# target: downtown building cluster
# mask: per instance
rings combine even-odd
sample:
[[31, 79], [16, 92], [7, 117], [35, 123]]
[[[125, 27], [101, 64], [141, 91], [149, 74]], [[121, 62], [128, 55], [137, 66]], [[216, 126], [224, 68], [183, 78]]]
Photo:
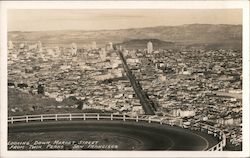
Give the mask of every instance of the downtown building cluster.
[[[181, 119], [187, 124], [191, 123], [204, 122], [219, 128], [225, 132], [229, 141], [233, 144], [240, 145], [242, 141], [242, 101], [241, 97], [242, 81], [242, 56], [240, 51], [226, 50], [212, 50], [208, 51], [199, 49], [170, 50], [154, 49], [152, 41], [147, 43], [144, 50], [131, 50], [123, 49], [122, 51], [128, 65], [133, 74], [142, 88], [156, 108], [156, 115], [171, 117]], [[135, 115], [144, 114], [142, 107], [125, 73], [121, 60], [115, 51], [111, 42], [107, 44], [105, 48], [98, 48], [96, 43], [92, 42], [91, 47], [87, 48], [82, 48], [73, 43], [67, 47], [42, 47], [42, 43], [32, 44], [20, 44], [15, 46], [9, 42], [8, 67], [8, 78], [10, 87], [14, 87], [26, 93], [33, 94], [39, 93], [37, 89], [39, 85], [44, 86], [44, 96], [53, 98], [58, 102], [62, 102], [66, 99], [72, 97], [82, 101], [82, 105], [80, 110], [91, 109], [95, 109], [114, 113]], [[60, 105], [52, 105], [47, 108], [60, 109], [64, 108], [75, 109], [79, 106], [77, 105], [64, 106]], [[14, 113], [24, 110], [13, 106], [8, 110]], [[42, 108], [46, 109], [46, 107], [37, 107]]]
[[[62, 102], [68, 98], [73, 97], [83, 102], [81, 109], [95, 109], [97, 110], [121, 114], [122, 113], [127, 113], [133, 115], [143, 114], [143, 111], [139, 101], [136, 97], [132, 87], [124, 72], [121, 61], [116, 53], [113, 49], [112, 43], [108, 43], [105, 48], [97, 48], [95, 42], [93, 42], [90, 48], [77, 48], [77, 45], [73, 43], [68, 48], [56, 47], [43, 47], [42, 53], [38, 53], [38, 48], [30, 49], [28, 48], [20, 49], [20, 46], [9, 50], [8, 61], [8, 78], [10, 87], [15, 87], [23, 92], [34, 94], [38, 94], [37, 85], [44, 85], [44, 96], [52, 98], [59, 102]], [[48, 108], [71, 108], [75, 109], [79, 105], [71, 105], [67, 106], [57, 105], [59, 106], [53, 105]], [[10, 109], [13, 113], [24, 110], [18, 107]], [[36, 109], [47, 108], [38, 106]]]

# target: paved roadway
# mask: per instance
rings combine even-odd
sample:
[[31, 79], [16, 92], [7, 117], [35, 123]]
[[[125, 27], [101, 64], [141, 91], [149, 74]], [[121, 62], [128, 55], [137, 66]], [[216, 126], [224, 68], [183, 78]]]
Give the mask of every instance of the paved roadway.
[[122, 60], [123, 66], [124, 69], [127, 75], [134, 90], [136, 94], [139, 99], [145, 113], [145, 114], [150, 115], [154, 115], [155, 113], [154, 114], [154, 109], [152, 105], [151, 106], [149, 98], [146, 95], [144, 91], [142, 89], [140, 85], [133, 74], [132, 73], [128, 66], [126, 61], [124, 57], [122, 52], [120, 51], [118, 51], [118, 54], [121, 60]]
[[86, 138], [86, 140], [92, 139], [93, 140], [100, 140], [100, 143], [114, 144], [118, 144], [119, 146], [118, 150], [168, 150], [197, 151], [206, 150], [216, 144], [218, 141], [213, 137], [204, 133], [189, 130], [165, 125], [144, 123], [142, 122], [138, 123], [130, 121], [123, 122], [121, 121], [112, 121], [98, 120], [100, 121], [92, 120], [86, 121], [75, 121], [45, 122], [25, 123], [9, 124], [9, 130], [8, 141], [43, 140], [45, 141], [52, 140], [80, 140]]

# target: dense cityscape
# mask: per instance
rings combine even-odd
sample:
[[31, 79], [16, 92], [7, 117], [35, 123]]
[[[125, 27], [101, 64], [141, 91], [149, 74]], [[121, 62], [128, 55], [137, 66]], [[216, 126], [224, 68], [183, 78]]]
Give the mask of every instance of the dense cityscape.
[[[43, 102], [26, 105], [21, 103], [13, 104], [9, 100], [8, 112], [10, 116], [32, 113], [49, 113], [55, 111], [93, 111], [131, 115], [133, 116], [146, 114], [142, 102], [143, 97], [148, 99], [147, 100], [154, 110], [156, 115], [169, 117], [180, 119], [186, 124], [200, 122], [204, 122], [219, 128], [225, 132], [227, 137], [228, 142], [237, 148], [241, 148], [242, 142], [242, 57], [242, 51], [218, 49], [220, 50], [185, 49], [176, 50], [170, 49], [154, 49], [154, 44], [149, 39], [145, 45], [145, 49], [127, 49], [118, 44], [114, 44], [110, 41], [104, 46], [98, 48], [98, 43], [93, 42], [87, 47], [82, 47], [74, 43], [65, 47], [58, 46], [54, 47], [44, 46], [41, 42], [33, 43], [8, 42], [8, 80], [9, 94], [13, 91], [20, 93], [31, 98], [35, 96], [44, 99], [51, 99], [44, 104]], [[126, 64], [131, 71], [132, 77], [143, 94], [142, 99], [139, 97], [125, 68]]]

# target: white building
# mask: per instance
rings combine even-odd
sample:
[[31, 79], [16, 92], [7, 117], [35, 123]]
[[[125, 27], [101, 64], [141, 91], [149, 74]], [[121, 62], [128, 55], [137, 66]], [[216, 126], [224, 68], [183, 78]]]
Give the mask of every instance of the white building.
[[42, 43], [39, 41], [38, 40], [37, 46], [37, 50], [38, 52], [42, 52]]
[[100, 52], [99, 50], [99, 53], [101, 61], [106, 61], [106, 58], [107, 54], [105, 49], [103, 47]]
[[178, 117], [183, 117], [181, 118], [186, 117], [190, 117], [195, 116], [196, 112], [193, 110], [188, 110], [174, 109], [173, 112], [173, 116]]
[[25, 45], [26, 44], [23, 43], [19, 44], [19, 49], [24, 49]]
[[106, 45], [106, 49], [109, 50], [113, 50], [113, 44], [114, 43], [110, 42]]
[[187, 75], [191, 75], [191, 71], [189, 70], [185, 67], [184, 66], [179, 74]]
[[153, 45], [151, 41], [150, 40], [147, 44], [147, 51], [148, 53], [152, 53], [153, 51]]
[[74, 43], [72, 43], [71, 46], [71, 54], [74, 56], [78, 55], [77, 54], [77, 45]]
[[196, 115], [194, 114], [196, 114], [194, 110], [181, 110], [180, 113], [180, 117], [191, 117]]
[[135, 64], [140, 63], [140, 60], [137, 58], [128, 58], [127, 61], [128, 64]]

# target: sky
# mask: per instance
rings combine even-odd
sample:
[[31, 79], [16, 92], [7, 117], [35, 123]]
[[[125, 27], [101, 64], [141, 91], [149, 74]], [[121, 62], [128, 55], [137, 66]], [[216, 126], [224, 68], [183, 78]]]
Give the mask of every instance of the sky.
[[164, 26], [173, 26], [187, 24], [192, 24], [196, 23], [201, 24], [242, 24], [242, 10], [240, 9], [181, 9], [148, 9], [140, 10], [136, 9], [124, 10], [114, 10], [109, 9], [97, 10], [87, 10], [89, 9], [81, 10], [25, 10], [18, 9], [14, 10], [8, 10], [8, 31], [37, 31], [60, 30], [111, 30], [116, 29], [139, 28], [145, 27]]

